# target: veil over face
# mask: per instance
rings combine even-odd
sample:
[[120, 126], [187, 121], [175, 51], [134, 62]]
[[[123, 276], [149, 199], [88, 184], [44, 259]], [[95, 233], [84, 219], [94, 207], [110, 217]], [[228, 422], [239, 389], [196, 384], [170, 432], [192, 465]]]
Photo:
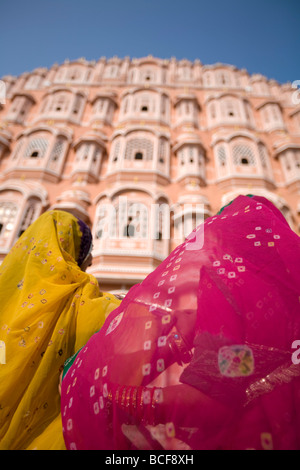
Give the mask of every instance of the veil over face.
[[91, 232], [88, 226], [71, 214], [63, 211], [48, 211], [36, 220], [23, 234], [6, 257], [0, 267], [0, 340], [5, 347], [5, 354], [0, 365], [0, 449], [26, 448], [60, 413], [60, 399], [58, 391], [59, 376], [65, 360], [83, 346], [92, 334], [100, 329], [108, 313], [121, 303], [112, 296], [101, 293], [96, 279], [79, 268], [91, 250], [92, 239]]
[[[240, 196], [218, 214], [206, 220], [179, 246], [140, 284], [133, 287], [119, 306], [106, 321], [100, 331], [93, 335], [79, 354], [63, 380], [61, 405], [64, 435], [68, 449], [291, 449], [300, 448], [300, 366], [292, 362], [292, 343], [300, 337], [300, 239], [290, 228], [281, 213], [265, 198]], [[184, 340], [177, 350], [173, 346], [179, 336]], [[186, 349], [180, 350], [183, 343]]]

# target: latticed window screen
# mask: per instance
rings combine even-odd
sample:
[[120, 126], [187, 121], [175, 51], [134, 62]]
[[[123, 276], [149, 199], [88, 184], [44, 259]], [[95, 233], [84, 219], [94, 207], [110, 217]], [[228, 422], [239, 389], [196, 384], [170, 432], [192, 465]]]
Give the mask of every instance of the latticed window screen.
[[260, 159], [263, 169], [267, 167], [267, 156], [265, 147], [261, 144], [259, 144], [258, 147]]
[[125, 159], [131, 160], [137, 158], [137, 154], [142, 154], [142, 159], [145, 160], [152, 160], [153, 156], [153, 143], [149, 140], [141, 138], [135, 138], [128, 141], [126, 147], [125, 155]]
[[122, 141], [118, 140], [114, 142], [114, 144], [112, 154], [112, 160], [113, 162], [118, 160], [119, 155], [121, 146], [121, 142]]
[[164, 163], [165, 156], [166, 152], [166, 143], [165, 141], [161, 139], [159, 142], [159, 153], [158, 158], [159, 156], [159, 161], [160, 163]]
[[81, 107], [82, 99], [78, 94], [75, 98], [75, 100], [73, 106], [73, 114], [78, 114]]
[[35, 213], [36, 209], [36, 203], [34, 202], [30, 202], [25, 211], [23, 217], [20, 227], [18, 235], [19, 238], [34, 220]]
[[18, 208], [16, 204], [11, 202], [0, 202], [0, 236], [4, 238], [8, 238], [11, 234], [11, 233], [14, 228], [16, 216], [17, 216]]
[[95, 235], [96, 239], [107, 238], [109, 234], [107, 231], [107, 229], [109, 221], [109, 212], [106, 205], [103, 206], [98, 209], [98, 215], [96, 221]]
[[219, 75], [218, 73], [217, 80], [218, 84], [223, 85], [230, 85], [230, 79], [227, 73], [223, 72], [222, 71]]
[[18, 155], [19, 157], [20, 151], [24, 143], [24, 141], [22, 138], [17, 144], [15, 149], [12, 155], [12, 159], [17, 159]]
[[226, 152], [224, 146], [219, 146], [217, 152], [217, 156], [218, 164], [221, 166], [225, 166], [227, 162], [226, 161]]
[[91, 146], [93, 144], [87, 143], [85, 144], [81, 144], [76, 152], [76, 161], [84, 161], [88, 159], [89, 157]]
[[116, 203], [115, 203], [112, 209], [109, 217], [110, 225], [109, 229], [110, 237], [115, 238], [119, 238], [123, 236], [123, 232], [127, 222], [128, 216], [128, 209], [127, 202], [121, 199]]
[[148, 212], [147, 207], [143, 204], [135, 202], [130, 204], [128, 210], [128, 218], [133, 220], [129, 223], [132, 227], [132, 236], [139, 238], [147, 238], [148, 230]]
[[300, 150], [296, 150], [294, 153], [295, 160], [295, 164], [296, 168], [300, 169]]
[[27, 89], [36, 89], [38, 86], [40, 80], [40, 76], [36, 75], [32, 75], [27, 81], [24, 88]]
[[189, 146], [188, 148], [189, 156], [189, 162], [192, 163], [194, 162], [194, 158], [195, 148], [193, 146]]
[[67, 73], [67, 79], [70, 80], [78, 80], [80, 79], [82, 75], [82, 71], [77, 68], [70, 68]]
[[236, 116], [237, 112], [236, 105], [236, 103], [235, 103], [230, 100], [226, 100], [223, 104], [223, 106], [224, 114], [227, 116], [232, 117]]
[[60, 160], [63, 154], [65, 141], [64, 139], [58, 139], [55, 143], [55, 144], [52, 150], [50, 160], [56, 161]]
[[248, 146], [241, 144], [233, 146], [233, 161], [234, 165], [241, 165], [246, 164], [254, 166], [255, 164], [255, 157], [253, 151]]
[[47, 150], [48, 145], [49, 143], [47, 139], [43, 138], [37, 138], [30, 140], [30, 141], [27, 146], [25, 152], [25, 158], [32, 157], [34, 157], [43, 158]]
[[59, 112], [65, 112], [68, 110], [70, 99], [70, 95], [66, 96], [66, 94], [64, 93], [57, 93], [53, 96], [52, 105], [51, 103], [50, 108], [52, 111]]
[[148, 209], [144, 204], [136, 202], [128, 202], [130, 201], [120, 199], [109, 216], [110, 222], [110, 236], [113, 238], [121, 238], [125, 237], [134, 238], [147, 238], [148, 234]]

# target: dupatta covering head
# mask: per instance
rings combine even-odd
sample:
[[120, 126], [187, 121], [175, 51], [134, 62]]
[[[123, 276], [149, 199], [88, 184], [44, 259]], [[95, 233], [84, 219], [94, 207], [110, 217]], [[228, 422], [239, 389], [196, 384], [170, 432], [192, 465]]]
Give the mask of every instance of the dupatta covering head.
[[266, 198], [240, 196], [217, 215], [208, 219], [193, 232], [182, 245], [178, 246], [159, 267], [140, 284], [131, 289], [119, 307], [106, 321], [100, 332], [93, 335], [63, 379], [61, 407], [64, 437], [68, 449], [300, 449], [300, 366], [292, 360], [292, 343], [300, 338], [300, 239], [290, 228], [281, 213]]
[[94, 277], [79, 269], [91, 251], [92, 237], [89, 227], [71, 214], [63, 211], [49, 211], [40, 216], [23, 234], [6, 257], [0, 268], [0, 343], [6, 347], [0, 366], [0, 449], [24, 449], [60, 414], [60, 399], [58, 389], [59, 377], [65, 360], [81, 348], [93, 333], [101, 327], [107, 314], [120, 304], [113, 296], [100, 294], [98, 283]]

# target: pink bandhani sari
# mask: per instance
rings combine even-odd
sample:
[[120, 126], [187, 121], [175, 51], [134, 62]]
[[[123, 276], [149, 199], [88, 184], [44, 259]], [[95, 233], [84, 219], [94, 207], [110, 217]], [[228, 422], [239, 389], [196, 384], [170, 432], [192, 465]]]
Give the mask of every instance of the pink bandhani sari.
[[133, 287], [116, 310], [110, 314], [101, 330], [90, 338], [67, 371], [62, 383], [61, 409], [65, 442], [68, 449], [103, 449], [107, 450], [136, 449], [300, 449], [300, 347], [298, 355], [295, 345], [300, 336], [300, 239], [290, 228], [281, 213], [267, 199], [260, 197], [239, 196], [219, 213], [194, 230], [184, 243], [176, 248], [161, 265], [140, 284]]

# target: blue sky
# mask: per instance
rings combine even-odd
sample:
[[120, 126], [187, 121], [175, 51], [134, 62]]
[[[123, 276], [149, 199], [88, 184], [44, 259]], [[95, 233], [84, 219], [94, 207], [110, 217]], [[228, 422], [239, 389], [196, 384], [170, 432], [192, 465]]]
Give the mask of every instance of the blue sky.
[[221, 62], [247, 69], [249, 73], [261, 73], [282, 83], [300, 79], [300, 67], [299, 63], [300, 51], [300, 0], [294, 0], [94, 0], [0, 0], [0, 76], [11, 74], [15, 76], [40, 66], [49, 68], [55, 63], [61, 63], [67, 58], [71, 60], [83, 57], [89, 60], [98, 60], [101, 56], [142, 57], [151, 54], [156, 57], [165, 58], [175, 57], [179, 59], [186, 58], [192, 61], [197, 58], [204, 64], [211, 64]]

